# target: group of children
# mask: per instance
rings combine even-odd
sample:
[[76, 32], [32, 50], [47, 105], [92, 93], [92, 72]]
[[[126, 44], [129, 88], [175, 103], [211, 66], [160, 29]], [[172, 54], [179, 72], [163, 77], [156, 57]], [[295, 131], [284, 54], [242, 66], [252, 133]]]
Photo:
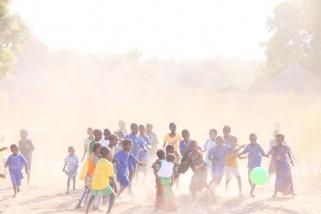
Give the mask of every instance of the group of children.
[[[33, 144], [31, 140], [29, 139], [28, 138], [28, 132], [25, 130], [21, 130], [20, 133], [20, 140], [18, 144], [19, 145], [13, 144], [10, 147], [11, 155], [6, 159], [5, 163], [5, 167], [9, 169], [10, 178], [12, 183], [13, 187], [14, 194], [13, 197], [16, 197], [17, 193], [21, 191], [20, 190], [21, 182], [24, 177], [22, 171], [24, 167], [25, 171], [25, 172], [27, 176], [27, 183], [31, 182], [30, 181], [30, 173], [32, 161], [32, 154], [35, 149]], [[7, 147], [2, 147], [4, 148], [0, 148], [0, 152], [4, 151], [8, 149]], [[0, 174], [0, 178], [6, 178], [5, 174]]]
[[[80, 208], [85, 203], [87, 214], [92, 206], [96, 210], [102, 202], [109, 201], [107, 213], [110, 213], [116, 198], [120, 196], [127, 188], [132, 194], [132, 184], [135, 176], [140, 170], [145, 176], [150, 166], [155, 174], [156, 193], [155, 208], [167, 211], [172, 211], [176, 210], [174, 197], [173, 184], [179, 185], [179, 178], [190, 168], [193, 172], [189, 188], [194, 202], [197, 198], [197, 194], [203, 191], [215, 194], [215, 187], [221, 183], [222, 177], [226, 175], [225, 187], [227, 191], [231, 178], [236, 177], [238, 182], [239, 194], [242, 195], [242, 182], [237, 159], [248, 159], [248, 169], [250, 188], [250, 195], [254, 198], [255, 185], [250, 178], [250, 174], [253, 169], [261, 166], [262, 157], [272, 157], [269, 172], [276, 174], [275, 188], [273, 198], [278, 192], [294, 195], [294, 191], [290, 164], [293, 164], [293, 158], [289, 148], [284, 141], [284, 135], [275, 131], [275, 138], [271, 143], [270, 150], [267, 154], [258, 143], [256, 134], [252, 133], [249, 137], [250, 144], [240, 146], [236, 137], [231, 135], [231, 127], [224, 126], [222, 136], [218, 136], [217, 130], [210, 129], [209, 138], [202, 147], [194, 140], [190, 139], [190, 134], [188, 130], [184, 129], [181, 134], [177, 133], [176, 123], [169, 124], [170, 133], [165, 136], [164, 140], [163, 149], [157, 150], [158, 140], [151, 124], [143, 125], [131, 124], [129, 134], [126, 129], [124, 121], [120, 121], [118, 130], [113, 135], [109, 129], [102, 130], [89, 128], [87, 132], [88, 136], [84, 143], [84, 152], [81, 160], [83, 164], [80, 171], [79, 178], [84, 180], [85, 188], [76, 208]], [[34, 147], [31, 141], [27, 139], [28, 133], [22, 129], [19, 147], [14, 144], [10, 147], [12, 154], [8, 158], [5, 165], [9, 168], [10, 175], [14, 191], [14, 197], [20, 190], [21, 181], [23, 177], [22, 170], [24, 166], [29, 181], [32, 154]], [[63, 171], [67, 176], [67, 194], [70, 190], [70, 183], [73, 182], [73, 189], [75, 189], [76, 178], [80, 163], [73, 146], [69, 146], [68, 155], [64, 161]], [[149, 166], [150, 160], [156, 155], [157, 159], [153, 164]], [[7, 149], [3, 147], [0, 151]]]

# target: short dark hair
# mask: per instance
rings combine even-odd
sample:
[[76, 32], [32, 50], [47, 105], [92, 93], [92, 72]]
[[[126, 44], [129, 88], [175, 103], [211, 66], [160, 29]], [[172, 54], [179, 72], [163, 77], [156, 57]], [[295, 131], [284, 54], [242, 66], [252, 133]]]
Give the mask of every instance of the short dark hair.
[[170, 153], [166, 155], [166, 160], [169, 162], [174, 162], [175, 161], [175, 157], [174, 154]]
[[210, 134], [212, 132], [216, 134], [217, 136], [217, 130], [215, 129], [210, 129], [209, 132]]
[[157, 150], [156, 154], [159, 160], [160, 159], [165, 159], [165, 152], [164, 151], [160, 149], [161, 150]]
[[138, 129], [138, 125], [136, 123], [132, 123], [130, 126], [131, 130], [132, 129], [137, 127]]
[[99, 143], [94, 143], [92, 151], [96, 151], [96, 150], [101, 148], [101, 144]]
[[112, 134], [110, 135], [108, 140], [110, 141], [115, 140], [117, 139], [118, 141], [118, 139], [117, 135]]
[[110, 150], [108, 148], [104, 147], [103, 146], [100, 150], [101, 157], [102, 156], [106, 156], [110, 154]]
[[15, 148], [17, 148], [19, 147], [15, 144], [11, 144], [10, 147], [11, 150]]
[[166, 152], [171, 151], [169, 150], [174, 151], [174, 149], [173, 145], [167, 145], [165, 149]]
[[121, 144], [124, 145], [132, 144], [132, 141], [128, 139], [126, 139], [122, 141]]

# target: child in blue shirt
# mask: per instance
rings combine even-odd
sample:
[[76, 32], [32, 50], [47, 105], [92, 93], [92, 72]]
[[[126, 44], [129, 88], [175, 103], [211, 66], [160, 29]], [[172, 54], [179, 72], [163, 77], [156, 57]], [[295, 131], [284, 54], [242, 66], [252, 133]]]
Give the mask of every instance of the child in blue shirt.
[[216, 146], [211, 149], [210, 148], [208, 159], [212, 161], [212, 172], [213, 178], [210, 183], [210, 186], [214, 184], [214, 188], [220, 183], [223, 175], [224, 174], [225, 162], [227, 156], [231, 150], [231, 147], [226, 145], [224, 142], [224, 139], [220, 136], [219, 136], [215, 138]]
[[191, 144], [190, 146], [191, 141], [190, 138], [190, 134], [188, 130], [184, 129], [183, 131], [182, 129], [182, 138], [184, 139], [180, 140], [179, 147], [182, 158], [181, 162], [182, 162], [188, 159], [188, 156], [191, 151], [192, 153]]
[[250, 174], [252, 170], [253, 169], [261, 166], [261, 162], [263, 155], [264, 157], [268, 157], [268, 156], [264, 151], [261, 146], [257, 143], [257, 136], [255, 133], [251, 133], [249, 137], [250, 143], [245, 148], [239, 155], [239, 156], [241, 159], [243, 154], [248, 154], [248, 178], [251, 189], [250, 195], [252, 196], [250, 197], [254, 197], [254, 192], [256, 185], [253, 183], [252, 182], [250, 178]]
[[12, 154], [7, 159], [5, 165], [5, 167], [8, 167], [9, 169], [11, 180], [13, 187], [14, 193], [13, 197], [16, 197], [17, 192], [19, 192], [20, 191], [21, 181], [23, 178], [22, 170], [24, 166], [25, 168], [25, 173], [28, 174], [28, 169], [27, 162], [23, 156], [23, 155], [19, 153], [19, 150], [17, 145], [13, 144], [10, 147]]

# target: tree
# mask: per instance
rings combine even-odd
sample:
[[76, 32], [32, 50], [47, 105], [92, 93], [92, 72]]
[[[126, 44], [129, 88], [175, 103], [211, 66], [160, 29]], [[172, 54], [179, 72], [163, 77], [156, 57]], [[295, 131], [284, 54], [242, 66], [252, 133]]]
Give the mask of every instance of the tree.
[[268, 23], [267, 25], [268, 31], [272, 33], [272, 36], [269, 41], [265, 43], [266, 48], [267, 66], [268, 70], [275, 70], [293, 61], [297, 61], [311, 68], [312, 70], [321, 74], [321, 26], [320, 22], [321, 18], [321, 0], [287, 0], [276, 7], [274, 11], [274, 17], [268, 19]]
[[10, 1], [8, 0], [0, 0], [0, 78], [11, 72], [12, 72], [14, 64], [16, 60], [15, 56], [19, 50], [22, 43], [28, 36], [28, 31], [26, 27], [23, 23], [19, 16], [13, 15], [10, 12], [8, 8]]

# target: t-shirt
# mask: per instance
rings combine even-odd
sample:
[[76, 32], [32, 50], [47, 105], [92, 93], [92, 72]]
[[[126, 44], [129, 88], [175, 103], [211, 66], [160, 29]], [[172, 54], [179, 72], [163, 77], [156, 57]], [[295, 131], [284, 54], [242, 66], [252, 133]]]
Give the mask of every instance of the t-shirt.
[[149, 137], [146, 135], [141, 136], [141, 135], [139, 136], [141, 140], [143, 143], [144, 148], [142, 149], [140, 149], [139, 154], [139, 160], [142, 161], [148, 161], [149, 158], [148, 153], [148, 148], [151, 147], [151, 143]]
[[128, 174], [129, 172], [128, 165], [129, 153], [126, 152], [122, 150], [120, 150], [115, 154], [114, 159], [118, 161], [117, 168], [116, 172], [118, 173], [116, 174]]
[[157, 173], [158, 176], [162, 178], [168, 178], [172, 177], [173, 173], [174, 165], [174, 163], [169, 162], [165, 160], [161, 160], [160, 162], [161, 162], [159, 171]]
[[[181, 140], [179, 144], [180, 153], [183, 157], [184, 155], [185, 154], [183, 154], [186, 149], [189, 145], [191, 141], [189, 140], [187, 143], [183, 140]], [[185, 156], [186, 158], [191, 151], [191, 147], [188, 152], [187, 150], [187, 153], [186, 151]]]
[[157, 148], [158, 140], [156, 133], [152, 132], [148, 133], [145, 134], [148, 136], [151, 143], [153, 149], [156, 149]]
[[99, 156], [93, 153], [93, 154], [90, 155], [88, 159], [88, 176], [93, 176], [94, 174], [95, 169], [97, 161], [99, 160]]
[[204, 161], [208, 164], [206, 165], [211, 165], [212, 163], [208, 158], [209, 152], [212, 148], [216, 146], [216, 142], [210, 139], [209, 139], [204, 143], [203, 148], [205, 151], [206, 149], [206, 154], [204, 158]]
[[226, 166], [233, 168], [238, 168], [237, 157], [238, 153], [237, 150], [232, 150], [234, 151], [230, 151], [227, 156], [226, 159]]
[[87, 137], [84, 141], [84, 147], [86, 150], [87, 151], [88, 151], [90, 143], [94, 140], [93, 139], [88, 137], [88, 139]]
[[252, 169], [256, 167], [260, 167], [261, 165], [262, 156], [266, 154], [265, 153], [261, 146], [259, 144], [255, 143], [256, 144], [248, 144], [245, 148], [241, 153], [241, 155], [244, 154], [248, 154], [248, 168]]
[[109, 140], [103, 139], [101, 141], [101, 145], [102, 147], [106, 147], [107, 148], [109, 144]]
[[209, 152], [209, 159], [212, 160], [212, 165], [214, 165], [218, 167], [224, 167], [226, 158], [231, 149], [232, 148], [226, 145], [221, 145], [223, 146], [216, 146], [212, 148]]
[[179, 146], [179, 142], [181, 138], [181, 136], [180, 135], [176, 133], [177, 134], [173, 137], [172, 137], [168, 134], [165, 136], [164, 141], [166, 143], [173, 146], [174, 147], [174, 151], [177, 152], [178, 152]]
[[104, 158], [102, 158], [97, 161], [92, 183], [92, 188], [95, 190], [100, 190], [104, 189], [108, 187], [110, 183], [109, 180], [109, 178], [114, 176], [114, 171], [113, 166], [111, 162]]
[[69, 155], [65, 158], [64, 163], [65, 163], [67, 168], [67, 172], [75, 172], [78, 168], [79, 164], [79, 160], [77, 156], [75, 155]]
[[139, 154], [141, 150], [146, 149], [144, 145], [144, 144], [143, 140], [139, 137], [139, 135], [130, 134], [126, 136], [125, 139], [128, 139], [132, 141], [133, 143], [131, 151], [131, 154], [137, 159], [139, 159]]
[[15, 155], [10, 155], [7, 159], [5, 165], [10, 169], [8, 170], [12, 173], [21, 171], [27, 162], [22, 154], [19, 154]]
[[31, 140], [27, 139], [25, 140], [20, 140], [18, 145], [19, 147], [20, 152], [22, 153], [25, 158], [25, 159], [30, 160], [32, 156], [32, 153], [35, 149], [33, 144]]
[[224, 144], [225, 144], [229, 146], [233, 143], [232, 142], [233, 136], [231, 135], [226, 135], [228, 136], [224, 136]]

